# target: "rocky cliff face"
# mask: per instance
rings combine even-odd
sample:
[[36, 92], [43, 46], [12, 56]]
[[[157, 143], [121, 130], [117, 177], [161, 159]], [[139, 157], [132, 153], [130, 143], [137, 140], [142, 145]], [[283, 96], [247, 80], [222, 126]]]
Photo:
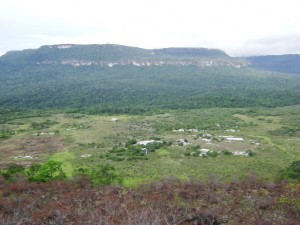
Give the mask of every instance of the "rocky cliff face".
[[130, 65], [139, 67], [156, 66], [170, 65], [177, 66], [195, 66], [203, 68], [206, 67], [232, 67], [239, 68], [248, 66], [248, 62], [241, 60], [217, 60], [213, 59], [193, 60], [130, 60], [108, 61], [86, 60], [68, 59], [58, 61], [52, 61], [48, 60], [40, 61], [36, 62], [36, 64], [41, 65], [70, 65], [75, 67], [88, 66], [104, 66], [108, 67], [119, 66], [126, 66]]
[[7, 63], [19, 63], [45, 65], [70, 65], [75, 67], [90, 66], [102, 66], [106, 67], [121, 66], [126, 66], [130, 65], [139, 67], [158, 66], [170, 65], [175, 66], [195, 66], [203, 68], [208, 67], [233, 67], [238, 68], [248, 66], [248, 60], [229, 57], [225, 52], [216, 49], [196, 48], [175, 48], [153, 49], [146, 49], [124, 46], [107, 44], [105, 45], [83, 45], [63, 44], [61, 45], [56, 45], [42, 46], [41, 48], [21, 51], [16, 51], [10, 52], [0, 58], [0, 61]]

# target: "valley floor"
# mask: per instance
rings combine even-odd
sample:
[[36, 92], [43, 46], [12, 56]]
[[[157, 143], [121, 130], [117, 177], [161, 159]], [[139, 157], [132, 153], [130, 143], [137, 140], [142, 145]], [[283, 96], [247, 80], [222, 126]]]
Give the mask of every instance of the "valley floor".
[[[200, 179], [207, 179], [211, 176], [215, 176], [224, 181], [238, 180], [250, 174], [255, 174], [268, 181], [273, 181], [278, 179], [280, 172], [293, 162], [300, 159], [300, 106], [295, 106], [267, 109], [223, 109], [219, 108], [192, 110], [178, 110], [156, 115], [122, 115], [114, 116], [77, 114], [73, 113], [57, 113], [40, 117], [28, 117], [6, 121], [0, 125], [2, 133], [0, 145], [0, 159], [1, 167], [5, 168], [10, 162], [26, 166], [51, 160], [62, 162], [63, 170], [70, 179], [78, 169], [95, 168], [99, 165], [108, 164], [114, 166], [119, 177], [122, 177], [122, 185], [132, 187], [140, 184], [172, 177], [187, 181], [191, 178]], [[161, 144], [157, 146], [138, 146], [136, 142], [149, 140]]]

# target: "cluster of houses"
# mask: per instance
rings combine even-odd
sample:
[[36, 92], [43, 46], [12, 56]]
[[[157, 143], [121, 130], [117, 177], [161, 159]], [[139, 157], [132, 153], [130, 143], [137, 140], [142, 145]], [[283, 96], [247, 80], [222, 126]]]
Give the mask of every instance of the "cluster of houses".
[[[191, 133], [196, 133], [200, 132], [205, 133], [200, 136], [201, 140], [210, 143], [214, 140], [212, 139], [225, 140], [226, 142], [239, 141], [243, 141], [245, 140], [241, 137], [229, 136], [220, 136], [214, 137], [205, 130], [199, 130], [194, 128], [188, 129], [181, 128], [179, 129], [173, 129], [173, 132], [180, 133], [188, 132]], [[162, 141], [156, 140], [141, 140], [136, 143], [136, 145], [138, 145], [142, 146], [141, 152], [147, 155], [149, 151], [148, 150], [146, 146], [149, 144], [154, 143], [162, 143]], [[199, 155], [200, 157], [204, 157], [208, 156], [212, 153], [217, 153], [217, 155], [223, 154], [220, 152], [216, 152], [212, 150], [202, 148], [193, 153]], [[182, 139], [178, 139], [174, 142], [179, 146], [187, 146], [192, 144], [186, 139], [180, 138]], [[233, 152], [228, 152], [232, 155], [241, 156], [249, 156], [249, 152], [245, 151], [235, 151]], [[91, 154], [85, 154], [81, 155], [82, 158], [86, 158], [91, 157]], [[119, 120], [118, 118], [114, 117], [110, 119], [113, 122], [118, 122]], [[238, 130], [232, 129], [228, 129], [227, 132], [238, 132]], [[71, 128], [70, 131], [75, 130], [75, 128]], [[192, 135], [198, 138], [199, 136], [197, 135]], [[217, 126], [221, 126], [218, 123]]]
[[228, 141], [243, 141], [244, 139], [240, 137], [228, 136], [221, 136], [219, 137], [223, 138]]
[[177, 130], [175, 129], [173, 129], [173, 132], [181, 133], [182, 132], [190, 132], [195, 133], [200, 131], [197, 129], [185, 129], [181, 128]]
[[66, 131], [75, 131], [77, 129], [75, 128], [67, 128]]
[[[200, 157], [205, 157], [209, 156], [210, 153], [216, 153], [216, 155], [220, 155], [224, 153], [220, 152], [217, 152], [213, 150], [205, 149], [204, 148], [197, 151], [198, 152], [193, 152], [192, 155], [197, 154], [199, 154]], [[227, 152], [231, 155], [238, 156], [249, 156], [249, 152], [247, 151], [239, 151], [229, 152], [229, 151]]]
[[21, 159], [30, 160], [38, 158], [39, 157], [33, 156], [25, 155], [27, 156], [17, 156], [13, 158], [16, 159]]
[[53, 135], [56, 133], [54, 132], [45, 133], [43, 132], [37, 132], [39, 133], [34, 133], [33, 136], [37, 136], [46, 135]]
[[[184, 129], [182, 128], [177, 130], [175, 129], [172, 131], [177, 133], [190, 132], [190, 133], [197, 132], [203, 132], [203, 134], [199, 135], [192, 135], [196, 138], [195, 139], [199, 138], [200, 140], [209, 144], [214, 141], [212, 140], [224, 141], [228, 143], [231, 142], [235, 142], [244, 141], [244, 138], [240, 137], [232, 136], [215, 136], [215, 138], [212, 134], [208, 134], [206, 130], [190, 129]], [[196, 154], [200, 156], [201, 157], [205, 157], [211, 155], [211, 153], [214, 153], [218, 155], [222, 154], [222, 152], [216, 152], [212, 150], [206, 149], [203, 148], [191, 153], [191, 155], [195, 155]], [[249, 152], [247, 151], [237, 151], [229, 152], [228, 150], [228, 154], [238, 156], [249, 156]], [[176, 140], [178, 146], [187, 146], [191, 144], [187, 139], [181, 139]], [[228, 129], [224, 131], [235, 133], [233, 132], [238, 132], [238, 130], [232, 129]], [[217, 126], [221, 126], [218, 123]]]
[[151, 143], [162, 143], [162, 141], [152, 140], [142, 140], [144, 141], [140, 141], [135, 144], [145, 146], [148, 144]]

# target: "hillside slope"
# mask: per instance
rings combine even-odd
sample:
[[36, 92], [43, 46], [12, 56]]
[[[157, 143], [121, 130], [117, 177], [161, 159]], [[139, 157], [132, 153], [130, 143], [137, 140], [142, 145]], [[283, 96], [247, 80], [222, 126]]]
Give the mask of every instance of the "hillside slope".
[[35, 50], [26, 50], [18, 52], [10, 52], [0, 58], [0, 102], [1, 108], [18, 109], [36, 109], [57, 108], [106, 112], [138, 112], [147, 110], [215, 107], [278, 106], [300, 104], [300, 77], [295, 75], [274, 73], [252, 69], [244, 59], [231, 58], [221, 51], [208, 49], [174, 48], [149, 50], [131, 47], [115, 45], [57, 45], [53, 46], [44, 46]]

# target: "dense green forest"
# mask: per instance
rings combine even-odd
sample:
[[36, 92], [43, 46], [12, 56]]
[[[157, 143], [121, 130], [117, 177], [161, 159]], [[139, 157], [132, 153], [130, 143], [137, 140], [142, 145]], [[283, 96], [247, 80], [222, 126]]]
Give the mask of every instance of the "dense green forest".
[[[0, 58], [0, 105], [2, 109], [67, 109], [85, 112], [138, 113], [151, 110], [170, 109], [186, 109], [216, 107], [255, 107], [260, 106], [271, 107], [300, 104], [300, 78], [296, 75], [275, 73], [253, 69], [239, 59], [231, 58], [221, 51], [213, 49], [174, 48], [149, 50], [116, 45], [90, 45], [86, 46], [74, 45], [59, 45], [57, 46], [44, 46], [36, 50], [27, 50], [16, 52], [9, 52]], [[138, 65], [135, 60], [140, 60]]]

